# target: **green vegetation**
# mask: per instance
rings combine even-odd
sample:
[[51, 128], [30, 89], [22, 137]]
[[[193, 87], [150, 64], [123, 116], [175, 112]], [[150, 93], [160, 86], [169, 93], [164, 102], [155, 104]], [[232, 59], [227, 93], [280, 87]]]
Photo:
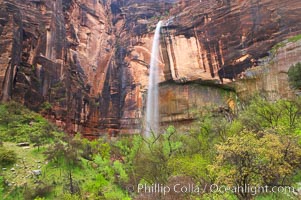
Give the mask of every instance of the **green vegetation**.
[[271, 50], [272, 55], [275, 55], [280, 48], [285, 46], [287, 42], [283, 41], [284, 42], [280, 42], [273, 46]]
[[[239, 136], [229, 137], [225, 143], [217, 146], [218, 157], [213, 165], [217, 183], [231, 185], [229, 186], [242, 185], [251, 185], [255, 186], [260, 185], [288, 185], [292, 184], [289, 179], [294, 173], [294, 170], [298, 169], [299, 159], [301, 158], [301, 149], [295, 137], [284, 136], [266, 132], [264, 132], [260, 138], [256, 133], [244, 132]], [[241, 199], [252, 199], [252, 193], [239, 193], [238, 196]], [[290, 152], [290, 155], [285, 153]]]
[[0, 176], [0, 199], [3, 199], [4, 185], [4, 181], [2, 176]]
[[8, 150], [3, 147], [0, 147], [0, 167], [4, 167], [8, 165], [14, 164], [16, 161], [17, 157], [15, 152], [11, 150]]
[[292, 43], [299, 41], [301, 38], [301, 34], [295, 36], [288, 38], [288, 39], [278, 43], [272, 47], [271, 51], [272, 55], [275, 55], [279, 49], [283, 47], [289, 42], [294, 42]]
[[40, 106], [41, 112], [46, 112], [46, 113], [50, 111], [52, 109], [52, 105], [47, 101], [45, 102]]
[[292, 88], [297, 89], [301, 89], [301, 63], [297, 63], [296, 65], [291, 66], [288, 72], [289, 82]]
[[289, 42], [296, 42], [300, 40], [301, 38], [301, 34], [297, 35], [288, 39]]
[[29, 141], [31, 137], [35, 141], [34, 137], [38, 135], [42, 138], [48, 140], [52, 139], [55, 134], [56, 134], [57, 130], [55, 130], [53, 126], [45, 119], [40, 115], [25, 108], [19, 104], [14, 102], [9, 103], [0, 105], [0, 136], [2, 141], [21, 142]]
[[[242, 191], [236, 192], [215, 190], [214, 185], [222, 188], [242, 186], [293, 187], [297, 190], [298, 184], [301, 180], [301, 99], [287, 100], [281, 100], [270, 102], [258, 96], [249, 102], [241, 102], [243, 106], [233, 109], [210, 108], [198, 112], [198, 120], [183, 132], [170, 125], [163, 133], [146, 139], [140, 135], [122, 137], [115, 141], [100, 138], [92, 141], [82, 138], [78, 133], [74, 137], [58, 133], [57, 128], [47, 122], [39, 115], [30, 111], [15, 103], [0, 105], [2, 113], [12, 113], [6, 121], [1, 113], [0, 130], [8, 134], [3, 139], [3, 147], [0, 147], [0, 155], [5, 155], [4, 163], [7, 169], [0, 171], [0, 199], [29, 199], [96, 200], [100, 199], [119, 200], [125, 200], [138, 198], [145, 199], [215, 199], [240, 200], [259, 199], [298, 199], [296, 193], [284, 191], [274, 193], [262, 191]], [[159, 184], [173, 188], [177, 184], [201, 188], [200, 192], [168, 193], [164, 194], [138, 191], [137, 185], [145, 185]], [[15, 145], [18, 141], [29, 142], [37, 147], [26, 148]], [[15, 132], [10, 131], [10, 127], [15, 128]], [[19, 119], [15, 123], [10, 119]], [[20, 134], [22, 128], [27, 129]]]

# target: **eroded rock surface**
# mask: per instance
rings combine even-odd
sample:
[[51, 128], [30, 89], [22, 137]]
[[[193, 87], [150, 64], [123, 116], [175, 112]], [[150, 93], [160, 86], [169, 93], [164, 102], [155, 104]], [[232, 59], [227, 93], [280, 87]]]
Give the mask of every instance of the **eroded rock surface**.
[[[297, 0], [280, 1], [264, 0], [260, 1], [254, 0], [189, 0], [168, 0], [162, 1], [148, 0], [144, 1], [138, 0], [55, 0], [0, 0], [0, 83], [2, 87], [0, 93], [2, 101], [16, 100], [35, 110], [41, 112], [56, 124], [73, 133], [79, 131], [88, 136], [94, 136], [105, 133], [115, 134], [120, 133], [138, 133], [142, 128], [153, 32], [158, 21], [162, 19], [165, 25], [162, 29], [159, 64], [161, 69], [161, 121], [166, 124], [178, 121], [188, 121], [193, 118], [190, 111], [200, 109], [204, 105], [220, 105], [227, 106], [228, 98], [217, 88], [228, 84], [242, 97], [250, 95], [250, 91], [266, 91], [279, 97], [288, 97], [293, 95], [287, 83], [287, 71], [291, 65], [300, 61], [300, 41], [288, 43], [272, 56], [269, 52], [274, 45], [301, 32], [301, 3]], [[256, 70], [265, 75], [254, 77]]]

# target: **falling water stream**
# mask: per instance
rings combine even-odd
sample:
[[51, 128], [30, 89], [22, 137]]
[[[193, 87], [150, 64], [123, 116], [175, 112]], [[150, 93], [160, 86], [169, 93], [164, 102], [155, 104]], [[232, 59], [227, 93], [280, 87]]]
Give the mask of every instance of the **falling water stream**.
[[156, 27], [155, 33], [152, 46], [151, 58], [149, 74], [149, 79], [148, 88], [147, 99], [146, 108], [145, 131], [144, 135], [147, 137], [150, 137], [152, 132], [156, 134], [159, 130], [159, 98], [158, 93], [159, 89], [158, 85], [159, 79], [159, 73], [158, 66], [159, 54], [160, 34], [160, 30], [162, 23], [163, 22], [159, 21]]
[[3, 102], [9, 101], [10, 97], [9, 95], [11, 84], [10, 86], [10, 82], [12, 74], [12, 67], [10, 63], [9, 65], [6, 72], [3, 84], [3, 88], [2, 93], [1, 101], [5, 101]]

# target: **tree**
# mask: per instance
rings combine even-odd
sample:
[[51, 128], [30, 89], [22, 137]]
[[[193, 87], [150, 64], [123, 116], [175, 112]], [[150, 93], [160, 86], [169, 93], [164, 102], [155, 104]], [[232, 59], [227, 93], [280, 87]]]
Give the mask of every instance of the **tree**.
[[[274, 186], [291, 184], [290, 178], [294, 175], [295, 171], [300, 169], [301, 149], [296, 136], [280, 135], [271, 133], [261, 132], [259, 135], [251, 132], [243, 132], [242, 134], [231, 137], [225, 142], [217, 146], [217, 155], [216, 160], [211, 169], [213, 173], [215, 172], [217, 184], [224, 184], [228, 186], [246, 186], [244, 185], [257, 186], [272, 185]], [[245, 191], [240, 191], [236, 194], [239, 199], [251, 199], [253, 196]]]
[[69, 191], [70, 194], [75, 194], [79, 193], [79, 188], [77, 183], [74, 179], [73, 174], [73, 169], [76, 167], [81, 165], [81, 163], [79, 157], [82, 145], [82, 142], [78, 133], [75, 137], [71, 137], [67, 136], [65, 137], [65, 141], [59, 141], [55, 143], [44, 153], [47, 157], [46, 159], [50, 161], [53, 161], [61, 167], [66, 170], [66, 176], [65, 176], [67, 181], [64, 188]]
[[289, 82], [292, 88], [295, 89], [301, 89], [301, 64], [300, 62], [296, 64], [292, 66], [291, 66], [288, 72]]
[[297, 99], [289, 100], [279, 100], [278, 103], [282, 112], [281, 119], [281, 125], [287, 128], [291, 131], [296, 128], [301, 116], [301, 103], [300, 98], [295, 98]]
[[248, 107], [239, 114], [239, 118], [235, 121], [242, 123], [245, 129], [256, 132], [265, 130], [266, 129], [282, 129], [287, 131], [285, 132], [293, 132], [297, 128], [300, 123], [301, 115], [301, 99], [297, 98], [286, 100], [281, 99], [276, 101], [268, 101], [261, 97], [255, 97], [250, 103]]
[[190, 177], [199, 182], [209, 182], [207, 179], [207, 173], [208, 175], [207, 166], [209, 165], [209, 161], [205, 159], [199, 154], [196, 154], [192, 155], [182, 155], [171, 158], [168, 162], [168, 168], [172, 171], [172, 175], [179, 176], [186, 176]]
[[182, 143], [177, 139], [176, 129], [172, 126], [167, 128], [165, 133], [159, 135], [152, 138], [144, 138], [144, 142], [143, 145], [139, 151], [134, 162], [135, 170], [138, 180], [142, 180], [148, 183], [162, 183], [162, 184], [166, 183], [168, 179], [172, 172], [168, 166], [168, 162], [171, 158], [179, 153], [182, 147]]
[[36, 127], [33, 132], [29, 133], [29, 138], [30, 142], [34, 144], [34, 146], [38, 146], [38, 152], [40, 147], [41, 146], [45, 144], [53, 137], [52, 133], [53, 129], [52, 125], [48, 124], [37, 124]]
[[261, 97], [254, 97], [256, 98], [252, 99], [250, 104], [247, 108], [247, 109], [242, 112], [240, 116], [240, 119], [244, 125], [248, 130], [260, 131], [263, 130], [268, 127], [274, 128], [278, 126], [279, 124], [280, 119], [283, 113], [281, 112], [283, 112], [278, 102], [270, 102], [265, 99]]

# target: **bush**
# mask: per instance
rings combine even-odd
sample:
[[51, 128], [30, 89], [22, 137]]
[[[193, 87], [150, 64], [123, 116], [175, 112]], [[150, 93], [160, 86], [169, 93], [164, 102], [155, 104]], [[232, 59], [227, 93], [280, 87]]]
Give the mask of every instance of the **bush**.
[[40, 111], [43, 113], [45, 113], [51, 111], [52, 107], [52, 105], [47, 101], [43, 103], [40, 107]]
[[4, 179], [1, 175], [0, 177], [0, 199], [3, 199], [4, 185]]
[[51, 193], [52, 189], [53, 189], [51, 185], [45, 184], [43, 184], [43, 183], [39, 185], [35, 188], [27, 188], [24, 192], [24, 198], [25, 200], [29, 199], [27, 200], [38, 199], [43, 199], [43, 197], [45, 197]]
[[291, 67], [288, 72], [289, 82], [292, 88], [295, 89], [301, 89], [301, 63], [297, 63], [296, 65], [291, 66]]
[[[216, 175], [216, 184], [225, 185], [232, 187], [237, 185], [241, 186], [245, 185], [256, 186], [270, 185], [274, 186], [281, 185], [292, 185], [292, 177], [296, 175], [296, 172], [300, 170], [301, 148], [298, 142], [298, 137], [287, 135], [283, 135], [275, 133], [262, 132], [257, 134], [250, 132], [242, 132], [241, 135], [236, 135], [232, 137], [229, 137], [227, 141], [216, 146], [218, 153], [214, 164], [212, 165], [211, 172]], [[236, 194], [239, 199], [252, 199], [252, 194], [247, 191], [242, 191]]]
[[14, 102], [10, 102], [5, 104], [0, 104], [0, 137], [2, 141], [19, 142], [30, 141], [34, 143], [38, 146], [46, 142], [45, 140], [49, 141], [53, 139], [52, 133], [56, 128], [51, 124], [39, 114], [31, 111], [26, 108], [20, 104]]
[[2, 147], [0, 149], [0, 164], [1, 166], [5, 166], [15, 163], [17, 159], [17, 157], [16, 153], [12, 150], [8, 150]]
[[63, 194], [63, 195], [61, 199], [64, 200], [81, 200], [82, 198], [81, 199], [79, 195], [74, 195], [67, 193]]

